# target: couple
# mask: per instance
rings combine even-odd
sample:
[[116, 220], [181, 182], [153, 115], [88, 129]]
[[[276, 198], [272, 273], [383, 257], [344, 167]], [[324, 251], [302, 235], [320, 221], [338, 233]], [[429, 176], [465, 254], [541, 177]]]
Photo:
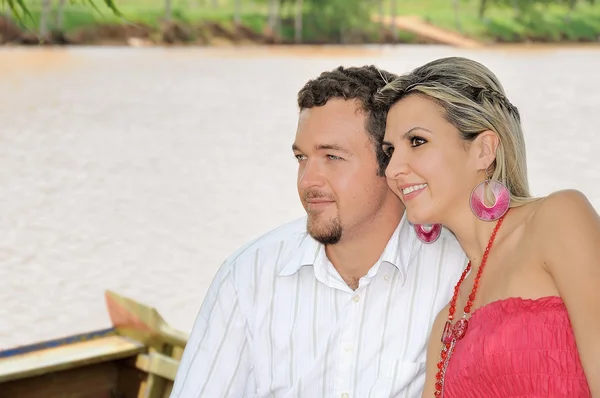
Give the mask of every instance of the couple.
[[577, 191], [560, 191], [543, 198], [531, 198], [527, 182], [524, 141], [518, 109], [509, 102], [495, 75], [482, 65], [466, 58], [438, 59], [399, 77], [371, 66], [334, 69], [305, 84], [298, 94], [299, 120], [292, 152], [298, 161], [298, 192], [308, 217], [281, 226], [238, 250], [222, 264], [203, 302], [181, 362], [171, 398], [277, 397], [338, 398], [392, 397], [585, 397], [600, 396], [600, 219], [586, 198]]

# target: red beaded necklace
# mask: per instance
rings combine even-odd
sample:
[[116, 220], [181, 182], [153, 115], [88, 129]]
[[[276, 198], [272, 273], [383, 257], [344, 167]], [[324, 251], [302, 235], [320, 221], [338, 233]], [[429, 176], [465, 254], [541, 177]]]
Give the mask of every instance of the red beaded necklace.
[[468, 326], [467, 316], [470, 312], [477, 293], [482, 272], [486, 264], [489, 252], [504, 218], [508, 212], [508, 210], [498, 221], [493, 231], [483, 255], [481, 264], [474, 280], [473, 286], [464, 309], [463, 317], [453, 325], [452, 324], [456, 310], [456, 304], [460, 287], [472, 267], [470, 260], [460, 279], [455, 287], [453, 296], [450, 303], [448, 319], [445, 325], [442, 336], [442, 347], [440, 359], [437, 365], [438, 371], [436, 375], [435, 393], [435, 397], [439, 398], [443, 396], [443, 392], [444, 378], [449, 361], [454, 349], [456, 342], [465, 336]]

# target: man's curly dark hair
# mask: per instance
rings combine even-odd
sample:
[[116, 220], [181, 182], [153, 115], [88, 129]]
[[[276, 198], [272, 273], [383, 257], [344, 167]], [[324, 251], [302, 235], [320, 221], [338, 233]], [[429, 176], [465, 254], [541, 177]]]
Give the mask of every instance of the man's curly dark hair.
[[333, 70], [321, 73], [318, 77], [307, 82], [298, 94], [298, 105], [301, 110], [325, 105], [331, 99], [339, 98], [346, 100], [356, 100], [367, 117], [365, 129], [373, 141], [376, 156], [379, 167], [377, 175], [384, 176], [388, 160], [382, 149], [382, 143], [385, 132], [385, 126], [387, 113], [379, 109], [374, 105], [374, 95], [389, 82], [395, 79], [396, 75], [371, 65], [366, 65], [361, 67], [347, 67], [340, 66]]

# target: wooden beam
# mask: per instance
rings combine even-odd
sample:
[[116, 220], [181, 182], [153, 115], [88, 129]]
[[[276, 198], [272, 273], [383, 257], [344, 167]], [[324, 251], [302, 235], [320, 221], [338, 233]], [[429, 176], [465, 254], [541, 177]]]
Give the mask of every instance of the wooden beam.
[[148, 373], [154, 374], [171, 381], [174, 381], [177, 371], [179, 365], [179, 361], [162, 354], [154, 352], [149, 354], [141, 354], [137, 356], [136, 367], [141, 370]]
[[120, 295], [107, 289], [105, 296], [108, 312], [114, 327], [118, 330], [119, 334], [130, 336], [135, 339], [139, 339], [145, 343], [153, 346], [158, 349], [162, 349], [163, 344], [169, 344], [173, 346], [185, 347], [189, 336], [185, 333], [174, 329], [167, 324], [156, 309], [148, 306], [126, 297]]
[[11, 380], [45, 374], [57, 371], [134, 356], [145, 351], [145, 346], [141, 343], [122, 336], [112, 335], [91, 340], [78, 342], [24, 353], [19, 355], [8, 356], [0, 359], [0, 383]]

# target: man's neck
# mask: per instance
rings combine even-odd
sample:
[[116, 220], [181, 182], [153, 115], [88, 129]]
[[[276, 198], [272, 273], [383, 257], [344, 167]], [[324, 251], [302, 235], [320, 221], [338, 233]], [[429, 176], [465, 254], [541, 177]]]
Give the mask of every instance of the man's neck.
[[359, 279], [366, 275], [371, 267], [378, 261], [400, 221], [404, 212], [404, 207], [392, 209], [393, 211], [382, 212], [374, 219], [367, 224], [360, 227], [360, 232], [350, 233], [346, 236], [338, 243], [334, 245], [327, 245], [325, 248], [328, 259], [334, 266], [340, 275], [352, 289], [357, 289]]

